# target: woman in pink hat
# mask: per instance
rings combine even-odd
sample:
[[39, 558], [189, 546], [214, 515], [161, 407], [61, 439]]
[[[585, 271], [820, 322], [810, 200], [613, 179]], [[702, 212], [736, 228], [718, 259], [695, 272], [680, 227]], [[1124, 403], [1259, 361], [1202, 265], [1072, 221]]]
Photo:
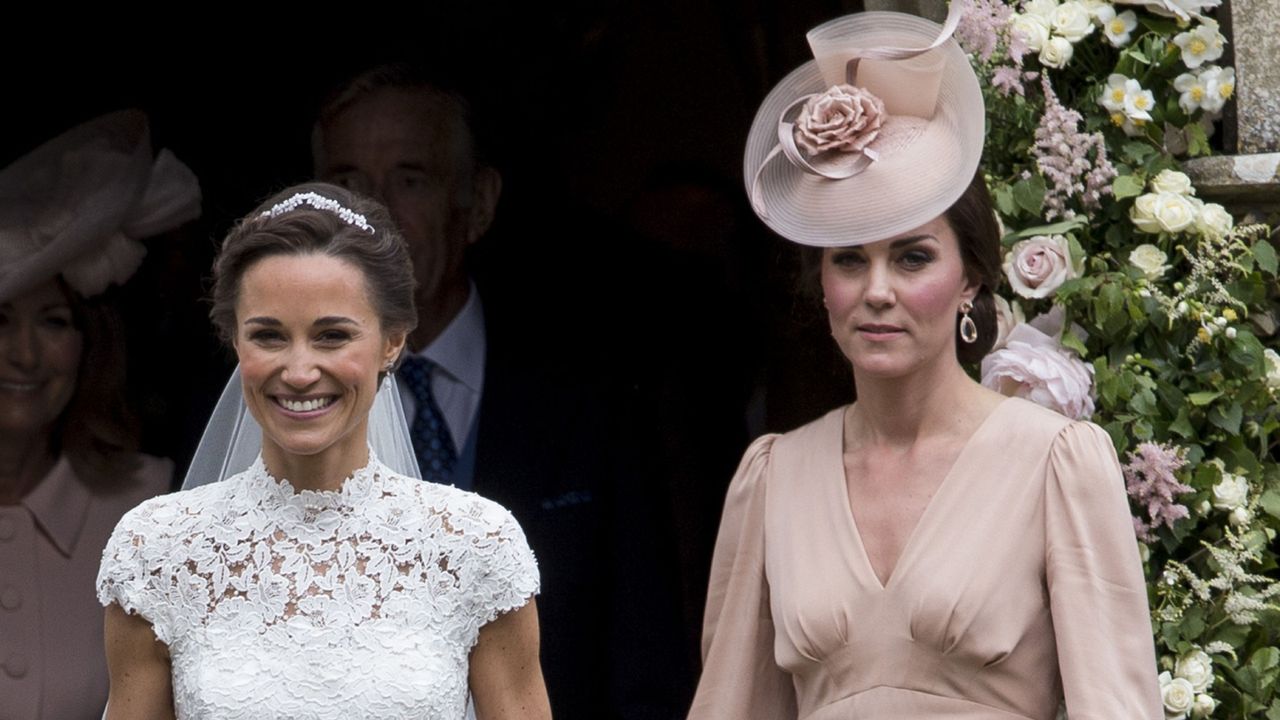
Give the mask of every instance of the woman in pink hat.
[[136, 429], [124, 401], [124, 330], [107, 289], [130, 278], [145, 252], [138, 240], [172, 229], [199, 216], [200, 192], [193, 174], [167, 151], [153, 158], [145, 115], [122, 111], [86, 123], [49, 142], [0, 172], [0, 716], [13, 720], [99, 718], [107, 697], [108, 682], [102, 647], [103, 621], [92, 588], [101, 552], [116, 521], [130, 506], [170, 488], [172, 462], [136, 453]]
[[1053, 718], [1065, 707], [1070, 718], [1163, 718], [1145, 587], [1119, 466], [1109, 438], [1099, 427], [981, 387], [961, 367], [982, 357], [995, 340], [993, 295], [1000, 269], [998, 229], [978, 168], [986, 121], [978, 82], [963, 52], [949, 38], [957, 20], [955, 4], [945, 27], [897, 13], [863, 13], [828, 22], [808, 34], [816, 58], [784, 79], [763, 102], [748, 140], [744, 176], [756, 213], [781, 236], [806, 246], [836, 344], [852, 366], [857, 401], [787, 434], [763, 436], [749, 448], [728, 493], [715, 553], [703, 635], [704, 670], [690, 716], [695, 719]]

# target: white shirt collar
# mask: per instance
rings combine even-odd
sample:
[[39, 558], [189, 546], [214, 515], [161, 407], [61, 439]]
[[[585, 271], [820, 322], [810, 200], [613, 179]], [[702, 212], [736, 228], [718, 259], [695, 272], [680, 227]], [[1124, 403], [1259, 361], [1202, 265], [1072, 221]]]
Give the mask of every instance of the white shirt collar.
[[477, 289], [472, 281], [469, 286], [468, 298], [459, 312], [433, 341], [417, 354], [431, 361], [474, 392], [479, 393], [482, 388], [486, 345], [483, 309]]

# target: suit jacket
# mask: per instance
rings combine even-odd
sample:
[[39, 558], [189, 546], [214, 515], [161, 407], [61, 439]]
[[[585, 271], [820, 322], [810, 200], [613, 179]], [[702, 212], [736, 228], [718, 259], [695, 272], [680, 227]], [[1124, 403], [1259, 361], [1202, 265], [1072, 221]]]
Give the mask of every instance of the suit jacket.
[[657, 496], [641, 487], [642, 479], [627, 471], [637, 450], [629, 447], [630, 402], [567, 345], [544, 336], [532, 337], [524, 330], [540, 326], [502, 313], [500, 304], [489, 293], [484, 296], [488, 350], [475, 441], [474, 491], [507, 507], [521, 524], [538, 559], [542, 584], [538, 601], [543, 669], [556, 720], [627, 718], [671, 718], [681, 715], [683, 672], [672, 672], [672, 662], [680, 662], [678, 593], [663, 539], [671, 536]]

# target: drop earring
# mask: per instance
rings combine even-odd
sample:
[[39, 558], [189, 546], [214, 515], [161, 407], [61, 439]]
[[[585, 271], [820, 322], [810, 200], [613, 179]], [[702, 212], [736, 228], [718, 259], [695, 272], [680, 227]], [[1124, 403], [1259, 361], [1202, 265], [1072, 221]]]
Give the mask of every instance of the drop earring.
[[978, 339], [978, 329], [974, 320], [971, 318], [970, 313], [974, 308], [972, 301], [966, 300], [961, 303], [959, 309], [962, 314], [959, 324], [959, 333], [962, 340], [968, 344], [974, 344]]

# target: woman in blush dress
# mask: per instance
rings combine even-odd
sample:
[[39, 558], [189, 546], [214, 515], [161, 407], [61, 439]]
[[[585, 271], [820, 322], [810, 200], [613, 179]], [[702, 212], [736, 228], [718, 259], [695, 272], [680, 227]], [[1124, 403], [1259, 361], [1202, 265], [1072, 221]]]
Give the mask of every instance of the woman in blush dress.
[[381, 385], [385, 386], [415, 321], [412, 271], [404, 243], [382, 205], [335, 186], [316, 183], [287, 189], [244, 218], [230, 233], [215, 264], [212, 319], [239, 358], [244, 405], [261, 427], [261, 454], [249, 469], [233, 477], [144, 503], [121, 519], [104, 554], [97, 587], [106, 612], [107, 655], [111, 673], [110, 718], [463, 718], [470, 694], [480, 720], [550, 717], [538, 661], [537, 566], [521, 530], [508, 511], [474, 494], [400, 475], [382, 464], [369, 447], [369, 413]]
[[116, 522], [132, 506], [171, 487], [173, 462], [138, 452], [138, 424], [126, 401], [126, 331], [117, 306], [119, 286], [133, 276], [145, 253], [140, 240], [171, 230], [200, 215], [200, 192], [195, 176], [168, 151], [153, 155], [145, 114], [127, 110], [96, 118], [60, 135], [0, 171], [0, 715], [8, 720], [100, 718], [107, 697], [108, 679], [102, 648], [102, 615], [92, 587], [101, 553]]
[[834, 340], [852, 367], [857, 401], [787, 434], [763, 436], [749, 448], [728, 493], [715, 553], [703, 637], [704, 669], [690, 716], [693, 720], [939, 718], [1054, 720], [1064, 702], [1070, 718], [1162, 719], [1146, 593], [1119, 465], [1108, 435], [1096, 426], [981, 387], [961, 367], [982, 357], [995, 340], [993, 295], [1000, 271], [998, 229], [978, 167], [985, 122], [981, 90], [964, 53], [948, 38], [958, 19], [955, 3], [945, 26], [897, 13], [865, 13], [834, 20], [808, 34], [816, 59], [791, 74], [765, 99], [747, 143], [745, 178], [757, 214], [781, 236], [808, 247]]

